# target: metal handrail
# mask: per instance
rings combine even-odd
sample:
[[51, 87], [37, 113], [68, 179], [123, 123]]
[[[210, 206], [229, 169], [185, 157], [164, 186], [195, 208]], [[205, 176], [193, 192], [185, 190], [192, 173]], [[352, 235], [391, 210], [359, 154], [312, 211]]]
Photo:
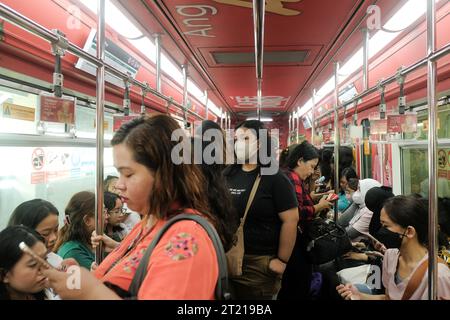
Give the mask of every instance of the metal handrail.
[[[177, 107], [181, 110], [183, 110], [183, 106], [179, 103], [172, 100], [168, 97], [160, 93], [156, 90], [147, 86], [143, 83], [118, 70], [110, 65], [103, 62], [93, 55], [89, 53], [72, 43], [68, 41], [65, 49], [72, 54], [93, 64], [97, 67], [105, 66], [105, 71], [120, 79], [129, 81], [130, 84], [134, 85], [146, 90], [153, 95], [166, 101]], [[28, 18], [2, 3], [0, 3], [0, 17], [9, 22], [20, 27], [25, 30], [53, 44], [58, 44], [60, 39], [56, 34]], [[200, 119], [204, 119], [199, 114], [191, 110], [185, 110], [190, 114]]]
[[[441, 58], [446, 55], [450, 54], [450, 43], [445, 46], [428, 57], [426, 57], [415, 63], [403, 69], [399, 72], [386, 79], [381, 81], [374, 86], [366, 90], [347, 101], [340, 106], [340, 108], [353, 104], [366, 96], [378, 91], [380, 87], [384, 87], [396, 81], [399, 76], [404, 76], [415, 71], [420, 68], [427, 66], [428, 59], [435, 61]], [[323, 118], [334, 112], [334, 110], [330, 110], [322, 115], [318, 116], [316, 120], [319, 121]]]

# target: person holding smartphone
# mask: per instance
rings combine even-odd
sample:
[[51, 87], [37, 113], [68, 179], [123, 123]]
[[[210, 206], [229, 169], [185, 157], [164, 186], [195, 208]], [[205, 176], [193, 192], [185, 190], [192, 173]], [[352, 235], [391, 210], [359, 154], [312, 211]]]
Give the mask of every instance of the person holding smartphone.
[[320, 212], [331, 208], [332, 203], [327, 200], [328, 195], [323, 195], [320, 201], [315, 205], [304, 183], [313, 173], [319, 161], [319, 155], [315, 147], [306, 141], [293, 148], [287, 160], [287, 165], [288, 169], [286, 173], [289, 179], [294, 186], [298, 204], [299, 218], [299, 225], [296, 243], [291, 257], [288, 263], [282, 279], [281, 289], [278, 295], [278, 300], [293, 300], [308, 299], [312, 274], [312, 264], [306, 258], [306, 242], [302, 234], [307, 227], [309, 222], [315, 218]]
[[35, 231], [29, 227], [18, 225], [6, 227], [1, 233], [0, 231], [0, 300], [40, 300], [53, 299], [54, 296], [45, 288], [46, 282], [46, 278], [41, 271], [41, 265], [34, 259], [30, 255], [26, 254], [19, 248], [19, 244], [23, 242], [37, 254], [41, 259], [46, 259], [48, 251], [45, 245], [43, 238]]

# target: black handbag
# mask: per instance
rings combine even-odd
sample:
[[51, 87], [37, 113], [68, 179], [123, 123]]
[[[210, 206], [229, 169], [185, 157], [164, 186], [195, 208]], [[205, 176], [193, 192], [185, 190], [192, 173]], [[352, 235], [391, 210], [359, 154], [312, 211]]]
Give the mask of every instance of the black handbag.
[[351, 241], [346, 232], [345, 229], [340, 226], [333, 221], [328, 220], [328, 221], [318, 218], [309, 223], [305, 230], [304, 235], [306, 242], [306, 250], [312, 264], [316, 264], [317, 265], [329, 262], [337, 258], [350, 251], [352, 247]]

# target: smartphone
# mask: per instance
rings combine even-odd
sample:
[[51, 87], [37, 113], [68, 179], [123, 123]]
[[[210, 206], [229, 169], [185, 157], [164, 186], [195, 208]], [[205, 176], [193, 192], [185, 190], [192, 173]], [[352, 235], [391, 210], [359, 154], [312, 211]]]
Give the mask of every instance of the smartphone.
[[48, 269], [56, 269], [44, 259], [42, 258], [37, 254], [28, 246], [23, 242], [22, 241], [19, 245], [19, 248], [25, 253], [29, 255], [38, 263], [44, 267]]
[[339, 199], [339, 196], [333, 193], [331, 193], [331, 195], [330, 193], [326, 199], [327, 201], [331, 202], [335, 201]]

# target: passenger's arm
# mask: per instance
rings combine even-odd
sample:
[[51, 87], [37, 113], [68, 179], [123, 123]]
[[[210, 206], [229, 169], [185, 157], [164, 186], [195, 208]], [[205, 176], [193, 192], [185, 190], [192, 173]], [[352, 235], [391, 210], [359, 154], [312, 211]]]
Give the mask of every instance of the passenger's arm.
[[347, 234], [351, 240], [352, 240], [360, 236], [361, 236], [365, 235], [361, 233], [352, 227], [348, 226], [350, 227], [345, 228], [345, 229], [347, 233]]
[[342, 285], [341, 283], [336, 289], [343, 299], [348, 300], [388, 300], [386, 295], [371, 295], [362, 293], [357, 290], [357, 288], [350, 284]]
[[297, 235], [297, 227], [299, 219], [298, 208], [293, 208], [280, 213], [279, 212], [279, 216], [282, 222], [279, 242], [278, 253], [278, 259], [273, 259], [276, 261], [271, 264], [271, 269], [275, 272], [279, 273], [283, 273], [286, 266], [286, 262], [288, 262], [295, 244]]
[[53, 288], [60, 297], [65, 300], [70, 300], [74, 299], [79, 300], [120, 300], [121, 298], [108, 288], [89, 271], [84, 268], [76, 267], [69, 267], [67, 272], [63, 272], [52, 269], [42, 269], [41, 271], [47, 278], [47, 286]]
[[332, 205], [332, 203], [326, 200], [325, 197], [322, 197], [318, 204], [314, 205], [314, 211], [316, 214], [323, 210], [330, 209]]

